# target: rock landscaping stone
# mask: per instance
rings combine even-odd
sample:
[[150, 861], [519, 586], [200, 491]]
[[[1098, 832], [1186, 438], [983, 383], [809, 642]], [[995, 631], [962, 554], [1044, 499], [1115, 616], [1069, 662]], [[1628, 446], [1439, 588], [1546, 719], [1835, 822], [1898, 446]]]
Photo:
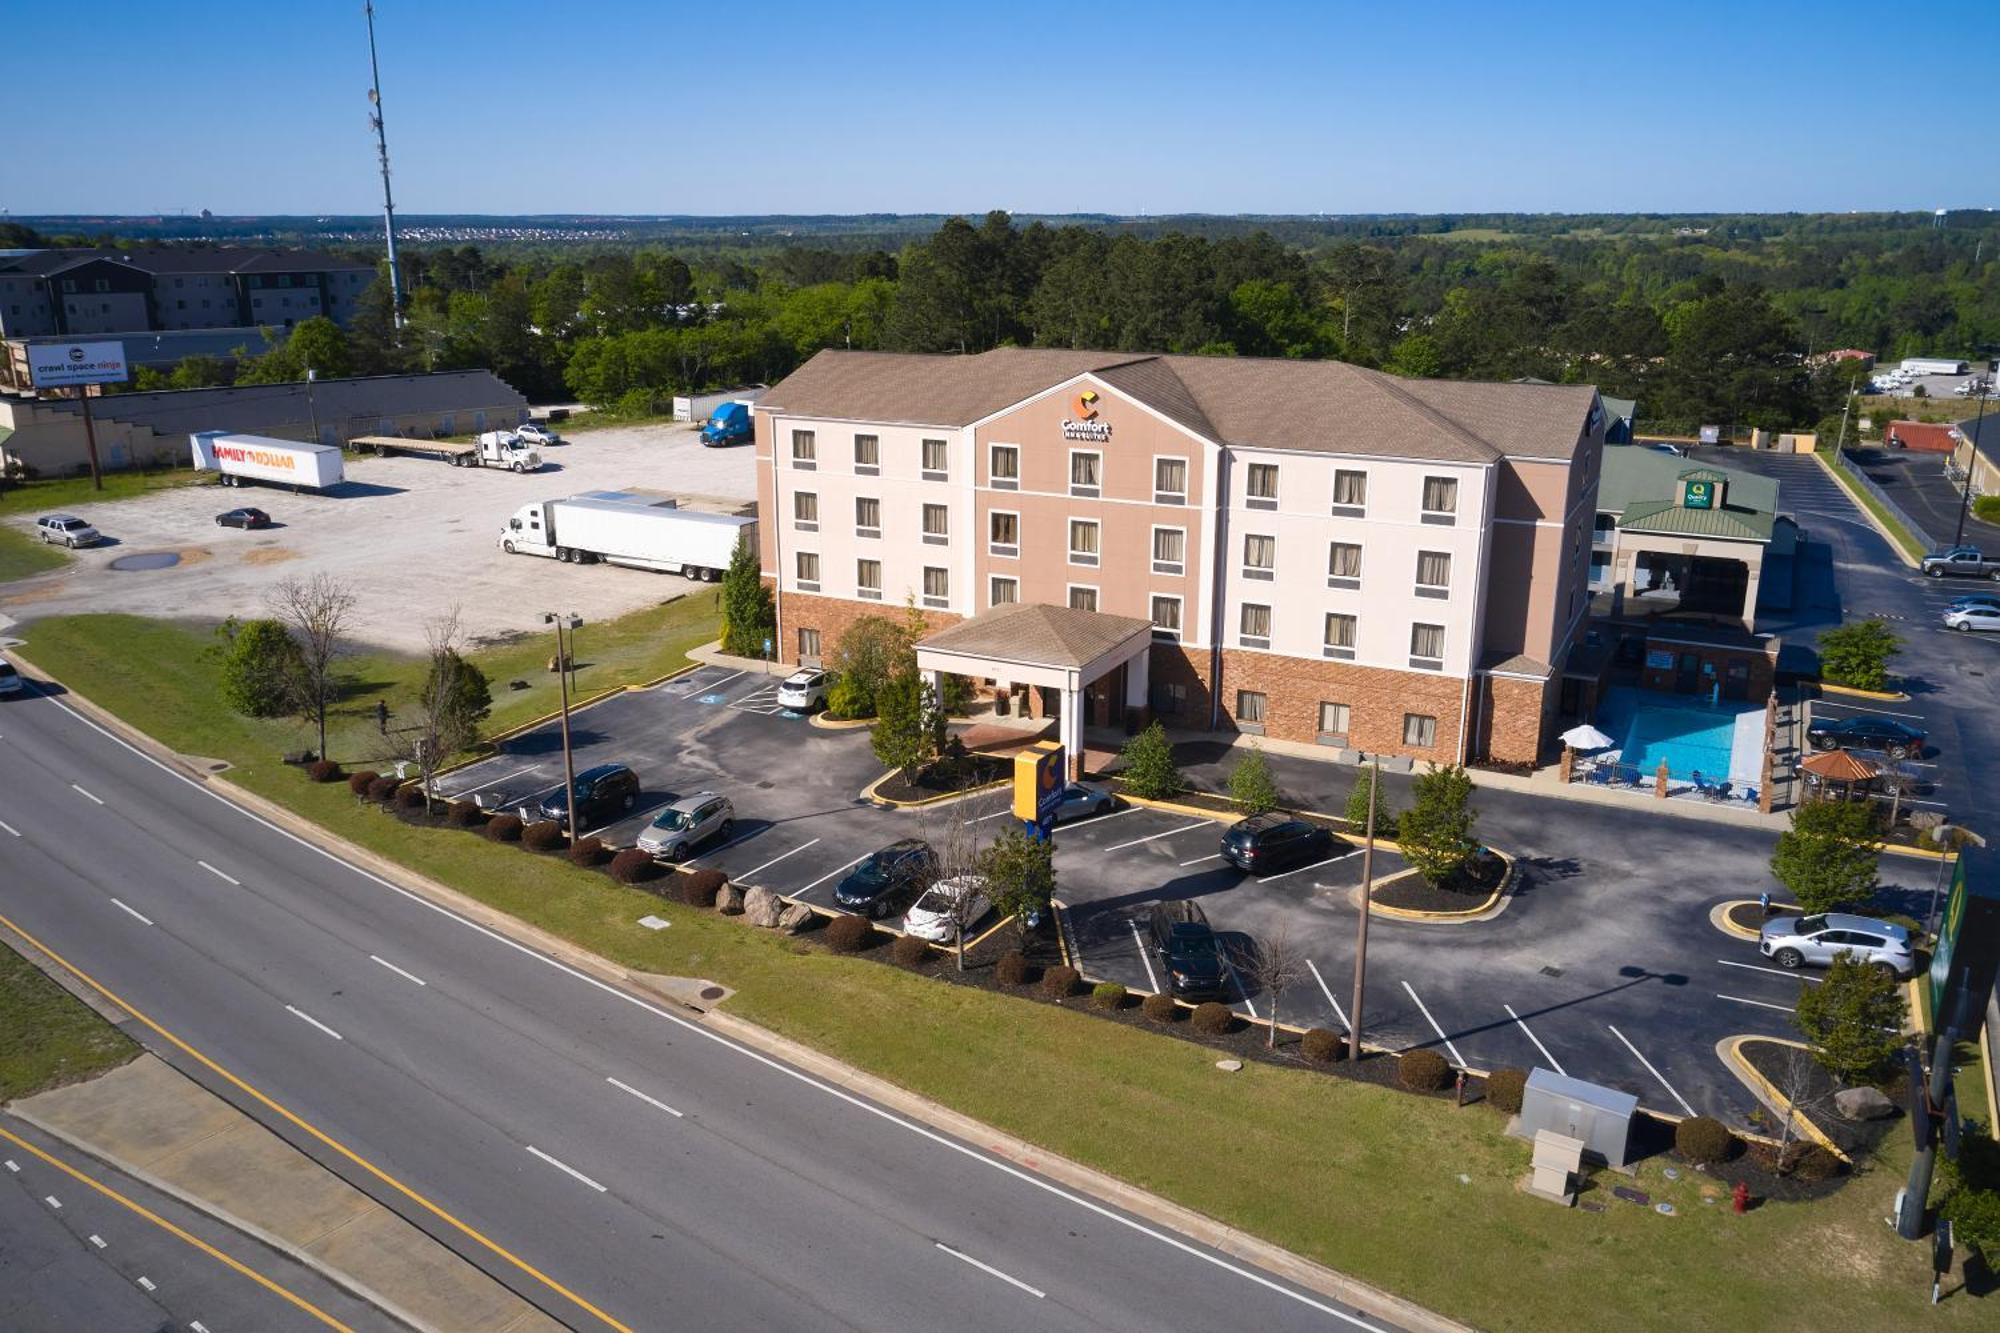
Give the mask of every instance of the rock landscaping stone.
[[716, 909], [719, 913], [731, 915], [744, 913], [744, 892], [733, 884], [726, 884], [718, 891]]
[[1233, 1058], [1216, 1061], [1216, 1067], [1225, 1072], [1236, 1072], [1241, 1070], [1243, 1066], [1242, 1061]]
[[1897, 1108], [1891, 1099], [1874, 1087], [1859, 1087], [1842, 1090], [1835, 1094], [1834, 1101], [1835, 1108], [1842, 1117], [1851, 1120], [1880, 1120], [1896, 1115]]
[[766, 928], [778, 927], [780, 917], [785, 905], [775, 892], [762, 887], [753, 887], [743, 891], [743, 913], [751, 924]]
[[776, 924], [778, 928], [791, 933], [797, 933], [813, 922], [815, 914], [810, 907], [799, 903], [791, 903], [784, 906], [778, 915]]

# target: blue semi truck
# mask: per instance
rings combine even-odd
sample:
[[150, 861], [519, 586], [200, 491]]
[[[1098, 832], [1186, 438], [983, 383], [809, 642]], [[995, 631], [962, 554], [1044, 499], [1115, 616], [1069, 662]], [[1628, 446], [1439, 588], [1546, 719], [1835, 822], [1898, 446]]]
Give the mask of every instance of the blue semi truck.
[[718, 405], [702, 427], [700, 435], [703, 444], [710, 448], [750, 442], [754, 434], [751, 402], [735, 399]]

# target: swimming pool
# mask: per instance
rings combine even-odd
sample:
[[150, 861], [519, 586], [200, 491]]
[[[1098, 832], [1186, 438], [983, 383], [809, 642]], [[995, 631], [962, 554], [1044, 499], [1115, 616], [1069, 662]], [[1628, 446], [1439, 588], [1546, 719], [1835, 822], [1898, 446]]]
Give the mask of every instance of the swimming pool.
[[1698, 769], [1707, 781], [1728, 778], [1755, 780], [1758, 755], [1746, 754], [1740, 770], [1735, 762], [1740, 736], [1746, 732], [1738, 719], [1761, 711], [1738, 704], [1713, 707], [1691, 696], [1666, 695], [1618, 686], [1610, 691], [1599, 710], [1599, 727], [1620, 743], [1619, 762], [1650, 776], [1665, 759], [1671, 778], [1689, 780]]

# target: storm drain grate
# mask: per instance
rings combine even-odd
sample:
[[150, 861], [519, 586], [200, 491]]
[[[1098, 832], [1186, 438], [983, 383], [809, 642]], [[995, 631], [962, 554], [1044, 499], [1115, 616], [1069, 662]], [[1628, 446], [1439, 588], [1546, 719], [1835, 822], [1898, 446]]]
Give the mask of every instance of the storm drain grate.
[[1559, 977], [1564, 973], [1562, 968], [1550, 965], [1546, 965], [1539, 969], [1540, 974], [1550, 977]]

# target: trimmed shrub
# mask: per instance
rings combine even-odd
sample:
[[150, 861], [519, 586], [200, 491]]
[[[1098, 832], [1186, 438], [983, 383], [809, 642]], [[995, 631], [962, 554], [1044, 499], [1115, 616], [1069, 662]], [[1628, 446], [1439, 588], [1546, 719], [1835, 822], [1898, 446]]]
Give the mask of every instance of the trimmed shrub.
[[1736, 1146], [1735, 1135], [1720, 1121], [1712, 1117], [1698, 1116], [1680, 1122], [1675, 1129], [1675, 1149], [1684, 1160], [1697, 1165], [1707, 1165], [1723, 1162], [1731, 1156]]
[[568, 859], [574, 864], [584, 867], [596, 867], [604, 860], [605, 848], [600, 838], [592, 835], [573, 842], [567, 852]]
[[645, 883], [655, 879], [660, 872], [660, 867], [652, 855], [637, 847], [621, 849], [613, 857], [610, 863], [610, 874], [620, 883], [630, 885]]
[[425, 794], [420, 786], [398, 787], [395, 796], [395, 804], [402, 809], [410, 811], [421, 811], [426, 809], [428, 804]]
[[1433, 1093], [1440, 1091], [1452, 1082], [1452, 1070], [1446, 1059], [1435, 1051], [1417, 1049], [1402, 1053], [1398, 1061], [1398, 1078], [1403, 1087], [1414, 1092]]
[[367, 796], [371, 799], [385, 803], [392, 800], [401, 783], [399, 779], [388, 775], [374, 777], [367, 787]]
[[717, 869], [703, 868], [678, 874], [673, 892], [678, 901], [691, 906], [713, 909], [721, 889], [727, 882], [726, 875]]
[[1496, 1110], [1510, 1115], [1520, 1112], [1523, 1103], [1527, 1071], [1516, 1068], [1504, 1068], [1489, 1074], [1484, 1083], [1485, 1100]]
[[1197, 1005], [1191, 1014], [1189, 1021], [1194, 1030], [1205, 1035], [1221, 1035], [1230, 1031], [1235, 1023], [1235, 1016], [1227, 1006], [1215, 1001], [1208, 1001]]
[[1019, 986], [1026, 982], [1028, 974], [1028, 964], [1024, 955], [1018, 950], [1012, 950], [1002, 955], [995, 965], [995, 978], [1004, 985]]
[[864, 916], [842, 915], [829, 922], [823, 935], [829, 948], [839, 953], [852, 953], [860, 951], [875, 942], [876, 933], [871, 922]]
[[923, 940], [913, 935], [904, 935], [896, 938], [891, 947], [891, 955], [897, 963], [907, 966], [919, 966], [930, 958], [931, 954], [930, 946]]
[[1307, 1031], [1301, 1039], [1301, 1052], [1306, 1059], [1315, 1063], [1325, 1064], [1335, 1062], [1343, 1058], [1346, 1052], [1346, 1039], [1340, 1035], [1324, 1028], [1314, 1028]]
[[522, 845], [532, 851], [543, 852], [555, 850], [564, 843], [562, 827], [555, 820], [543, 820], [523, 826], [521, 837]]
[[372, 770], [364, 770], [348, 775], [347, 782], [351, 794], [358, 799], [367, 797], [373, 784], [380, 775]]
[[445, 815], [446, 823], [454, 827], [467, 828], [474, 826], [478, 822], [481, 811], [477, 803], [469, 799], [459, 799], [451, 802], [447, 807]]
[[1091, 993], [1091, 1001], [1094, 1007], [1106, 1010], [1117, 1010], [1123, 1006], [1126, 998], [1126, 989], [1121, 983], [1106, 981], [1095, 985]]
[[1145, 996], [1141, 1004], [1142, 1013], [1150, 1020], [1164, 1024], [1176, 1022], [1181, 1008], [1170, 995], [1162, 993]]
[[1801, 1181], [1815, 1183], [1831, 1179], [1840, 1172], [1840, 1163], [1837, 1157], [1820, 1144], [1812, 1142], [1796, 1142], [1788, 1148], [1783, 1169]]
[[311, 780], [317, 783], [328, 783], [340, 780], [343, 776], [343, 770], [337, 762], [322, 758], [314, 761], [306, 766], [306, 773]]
[[498, 842], [516, 842], [522, 837], [523, 823], [519, 816], [508, 814], [500, 814], [492, 817], [485, 826], [484, 833], [488, 839]]
[[1048, 999], [1061, 1000], [1073, 994], [1080, 981], [1080, 975], [1074, 967], [1063, 965], [1056, 965], [1045, 970], [1040, 983], [1042, 992]]

